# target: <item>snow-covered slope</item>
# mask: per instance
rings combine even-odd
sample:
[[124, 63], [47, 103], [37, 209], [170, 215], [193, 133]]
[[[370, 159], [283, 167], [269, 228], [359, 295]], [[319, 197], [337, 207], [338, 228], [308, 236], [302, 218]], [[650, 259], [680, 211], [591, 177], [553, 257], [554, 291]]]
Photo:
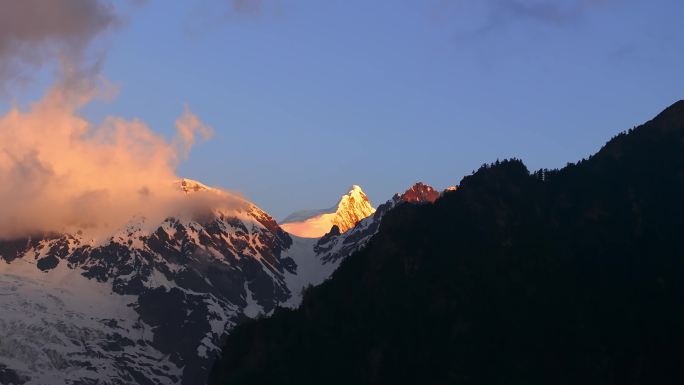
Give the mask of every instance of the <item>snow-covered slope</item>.
[[[236, 204], [233, 198], [230, 203], [194, 218], [169, 218], [158, 224], [147, 223], [144, 218], [136, 218], [105, 241], [88, 239], [81, 234], [58, 234], [0, 242], [0, 291], [0, 313], [0, 370], [14, 374], [28, 384], [82, 383], [119, 384], [201, 384], [227, 330], [244, 319], [269, 312], [292, 296], [284, 277], [296, 273], [295, 263], [283, 252], [291, 247], [292, 240], [270, 216], [248, 201]], [[212, 200], [220, 203], [221, 192], [188, 180], [178, 182], [181, 192], [189, 194], [219, 194]]]
[[345, 232], [353, 227], [361, 220], [373, 214], [375, 210], [372, 206], [369, 199], [358, 185], [353, 185], [350, 189], [348, 193], [342, 196], [336, 205], [328, 209], [316, 210], [307, 210], [295, 212], [284, 219], [281, 224], [282, 228], [289, 233], [300, 237], [311, 238], [317, 238], [322, 236], [331, 230], [332, 226], [337, 226], [340, 232]]
[[109, 285], [81, 277], [78, 271], [62, 265], [57, 267], [49, 274], [35, 274], [36, 266], [20, 258], [9, 265], [5, 265], [0, 276], [0, 305], [3, 313], [0, 319], [0, 362], [16, 376], [13, 380], [0, 383], [61, 384], [76, 383], [143, 383], [142, 378], [151, 383], [178, 383], [183, 370], [171, 361], [170, 356], [151, 345], [155, 334], [151, 327], [140, 320], [134, 308], [136, 297], [131, 295], [113, 295]]

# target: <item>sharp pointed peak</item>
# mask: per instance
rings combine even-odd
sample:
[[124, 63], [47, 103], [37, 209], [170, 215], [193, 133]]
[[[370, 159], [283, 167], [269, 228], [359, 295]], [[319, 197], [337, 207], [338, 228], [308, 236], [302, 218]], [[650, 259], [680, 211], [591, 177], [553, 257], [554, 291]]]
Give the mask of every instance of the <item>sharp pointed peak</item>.
[[348, 191], [347, 195], [349, 195], [355, 193], [363, 193], [363, 190], [360, 185], [354, 184], [348, 189]]
[[281, 221], [281, 227], [286, 231], [298, 236], [307, 237], [319, 237], [327, 233], [333, 225], [337, 226], [339, 231], [342, 233], [354, 227], [357, 223], [375, 212], [375, 209], [368, 198], [359, 185], [353, 183], [346, 194], [341, 195], [336, 205], [328, 209], [314, 210], [306, 210], [298, 211], [289, 215]]

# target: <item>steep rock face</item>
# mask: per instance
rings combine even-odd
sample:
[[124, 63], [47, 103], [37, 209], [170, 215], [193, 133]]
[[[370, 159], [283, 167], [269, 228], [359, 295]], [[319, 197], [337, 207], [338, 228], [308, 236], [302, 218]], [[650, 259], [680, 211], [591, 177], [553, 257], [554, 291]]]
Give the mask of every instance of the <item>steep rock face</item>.
[[418, 182], [401, 195], [401, 200], [405, 202], [416, 203], [423, 203], [427, 202], [432, 203], [436, 201], [440, 197], [441, 193], [430, 186], [425, 184], [421, 182]]
[[338, 204], [328, 209], [318, 210], [307, 210], [294, 213], [285, 218], [281, 223], [281, 227], [286, 231], [296, 236], [310, 238], [318, 238], [329, 232], [332, 226], [336, 226], [342, 234], [352, 228], [363, 219], [373, 214], [375, 210], [372, 206], [369, 199], [358, 185], [354, 185], [350, 188], [349, 192], [341, 197]]

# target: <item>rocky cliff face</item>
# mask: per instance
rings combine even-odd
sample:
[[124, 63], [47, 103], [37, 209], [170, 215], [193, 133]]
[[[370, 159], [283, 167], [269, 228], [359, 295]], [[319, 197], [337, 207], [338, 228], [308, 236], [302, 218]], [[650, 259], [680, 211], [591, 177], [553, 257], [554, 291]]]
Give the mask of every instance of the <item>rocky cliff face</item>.
[[440, 197], [441, 193], [432, 187], [421, 182], [418, 182], [412, 186], [406, 191], [401, 195], [400, 199], [405, 202], [418, 203], [423, 203], [427, 202], [432, 203], [436, 201]]

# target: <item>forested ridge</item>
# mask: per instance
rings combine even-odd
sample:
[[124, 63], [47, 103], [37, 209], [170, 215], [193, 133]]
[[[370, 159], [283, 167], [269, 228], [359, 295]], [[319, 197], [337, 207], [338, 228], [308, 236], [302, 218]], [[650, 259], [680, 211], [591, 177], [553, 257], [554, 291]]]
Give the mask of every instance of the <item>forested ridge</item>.
[[679, 101], [646, 124], [614, 137], [594, 156], [559, 170], [542, 170], [531, 173], [520, 160], [507, 160], [487, 165], [462, 180], [458, 190], [447, 193], [433, 204], [422, 205], [402, 204], [384, 216], [379, 232], [365, 248], [347, 258], [328, 281], [307, 291], [298, 310], [279, 309], [270, 317], [244, 323], [233, 330], [211, 375], [210, 384], [582, 384], [684, 384], [684, 223], [684, 101]]

